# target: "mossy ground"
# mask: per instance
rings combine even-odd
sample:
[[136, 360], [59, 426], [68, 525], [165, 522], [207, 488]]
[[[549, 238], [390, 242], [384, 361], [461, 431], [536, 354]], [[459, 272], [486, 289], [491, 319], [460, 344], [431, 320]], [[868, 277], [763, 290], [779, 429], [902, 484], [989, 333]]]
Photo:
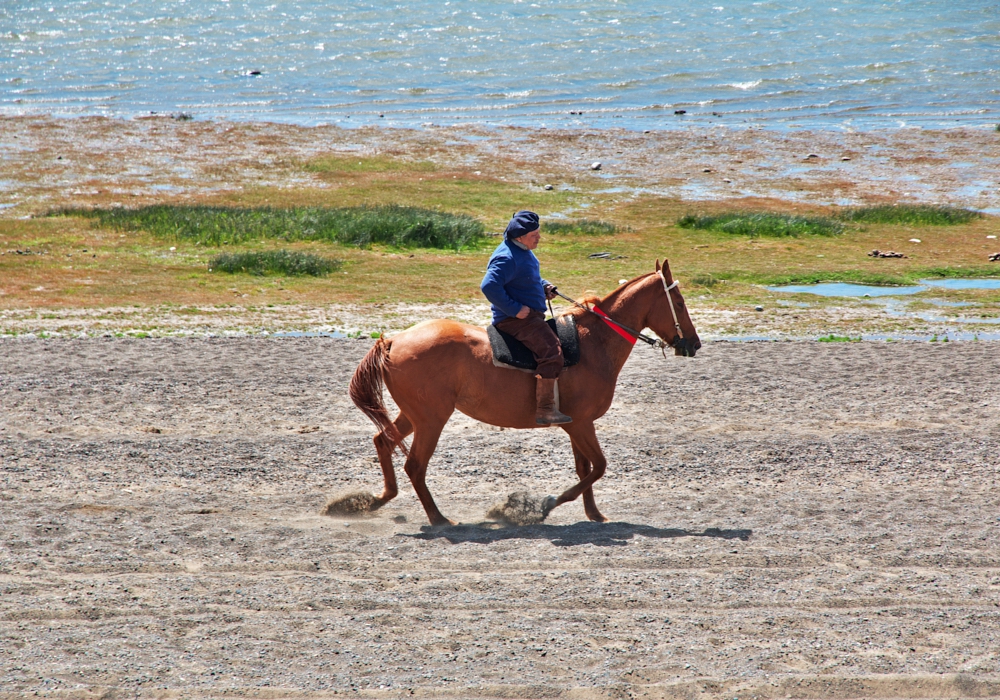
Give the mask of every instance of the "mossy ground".
[[[186, 198], [183, 203], [245, 207], [398, 205], [423, 207], [477, 217], [492, 233], [501, 231], [512, 211], [528, 207], [547, 217], [573, 217], [585, 210], [585, 218], [614, 224], [615, 233], [565, 231], [545, 236], [538, 251], [545, 275], [568, 294], [606, 293], [621, 280], [651, 270], [655, 259], [668, 258], [688, 297], [717, 308], [740, 307], [774, 298], [760, 285], [830, 280], [898, 284], [929, 276], [1000, 276], [1000, 266], [986, 260], [1000, 245], [986, 236], [1000, 233], [1000, 218], [987, 216], [954, 226], [937, 226], [846, 223], [842, 235], [775, 238], [748, 238], [715, 231], [679, 227], [676, 222], [686, 214], [719, 214], [736, 209], [806, 216], [835, 216], [837, 210], [773, 200], [696, 203], [649, 195], [627, 198], [598, 191], [599, 182], [567, 175], [554, 191], [463, 170], [442, 168], [426, 162], [392, 158], [357, 159], [339, 156], [292, 165], [312, 178], [312, 184], [295, 187], [254, 187], [235, 192]], [[178, 304], [298, 304], [482, 301], [478, 286], [487, 257], [499, 238], [488, 238], [476, 247], [458, 251], [373, 245], [369, 250], [331, 242], [254, 240], [235, 246], [211, 246], [159, 239], [145, 232], [122, 232], [93, 226], [93, 221], [76, 217], [0, 219], [0, 308], [43, 308]], [[208, 260], [222, 252], [270, 250], [279, 247], [344, 260], [344, 268], [321, 278], [266, 278], [208, 273]], [[939, 298], [972, 299], [990, 306], [1000, 302], [997, 292], [933, 292]], [[906, 259], [873, 259], [866, 254], [872, 249], [904, 251]], [[611, 259], [588, 259], [595, 252], [611, 252]], [[17, 250], [44, 253], [20, 255]]]

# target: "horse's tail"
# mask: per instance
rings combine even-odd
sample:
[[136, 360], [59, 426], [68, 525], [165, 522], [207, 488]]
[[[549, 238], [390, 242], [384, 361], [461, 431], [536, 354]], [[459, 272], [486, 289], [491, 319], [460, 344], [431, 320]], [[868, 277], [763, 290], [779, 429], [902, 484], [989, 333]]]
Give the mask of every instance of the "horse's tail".
[[349, 395], [353, 402], [378, 428], [391, 442], [393, 449], [398, 446], [405, 455], [408, 451], [402, 437], [390, 418], [383, 401], [384, 367], [389, 355], [390, 342], [380, 337], [359, 364], [351, 380], [349, 387]]

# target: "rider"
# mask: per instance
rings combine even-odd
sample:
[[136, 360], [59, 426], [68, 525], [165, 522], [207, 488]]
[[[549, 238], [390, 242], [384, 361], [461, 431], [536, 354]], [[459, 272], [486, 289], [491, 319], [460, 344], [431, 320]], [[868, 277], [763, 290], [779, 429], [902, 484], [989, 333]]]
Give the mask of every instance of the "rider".
[[563, 356], [558, 338], [545, 321], [545, 301], [555, 297], [556, 287], [540, 277], [539, 262], [532, 252], [540, 242], [539, 217], [535, 212], [521, 210], [514, 215], [504, 233], [504, 240], [491, 255], [480, 289], [492, 304], [493, 323], [495, 327], [522, 342], [532, 353], [537, 363], [536, 386], [536, 424], [543, 425], [571, 423], [572, 419], [556, 410], [554, 397], [555, 383], [563, 368]]

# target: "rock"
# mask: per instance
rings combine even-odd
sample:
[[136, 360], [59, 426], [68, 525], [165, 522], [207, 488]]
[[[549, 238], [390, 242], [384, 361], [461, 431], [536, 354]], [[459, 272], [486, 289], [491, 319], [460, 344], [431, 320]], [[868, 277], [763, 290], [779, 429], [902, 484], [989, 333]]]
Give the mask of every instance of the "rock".
[[840, 159], [843, 162], [849, 161], [852, 159], [849, 157], [845, 156]]
[[906, 258], [907, 256], [901, 253], [893, 251], [882, 251], [875, 249], [866, 254], [870, 257], [881, 258]]
[[592, 170], [596, 171], [601, 170], [602, 166], [601, 162], [593, 162], [590, 166]]
[[758, 306], [755, 306], [754, 310], [757, 312], [761, 312], [764, 310], [763, 306]]
[[553, 185], [549, 184], [546, 184], [544, 187], [545, 190], [550, 191], [554, 189]]
[[704, 168], [702, 172], [705, 173], [710, 173], [713, 171], [709, 168]]

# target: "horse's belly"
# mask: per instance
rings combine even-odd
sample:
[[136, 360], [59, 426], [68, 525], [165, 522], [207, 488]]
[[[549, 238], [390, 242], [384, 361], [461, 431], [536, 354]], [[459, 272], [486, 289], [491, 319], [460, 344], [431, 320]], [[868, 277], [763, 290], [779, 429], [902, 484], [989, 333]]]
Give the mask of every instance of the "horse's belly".
[[535, 427], [534, 419], [535, 409], [535, 379], [533, 375], [515, 370], [495, 367], [491, 363], [484, 367], [480, 376], [466, 383], [456, 402], [456, 409], [468, 416], [481, 422], [502, 427], [523, 428]]

